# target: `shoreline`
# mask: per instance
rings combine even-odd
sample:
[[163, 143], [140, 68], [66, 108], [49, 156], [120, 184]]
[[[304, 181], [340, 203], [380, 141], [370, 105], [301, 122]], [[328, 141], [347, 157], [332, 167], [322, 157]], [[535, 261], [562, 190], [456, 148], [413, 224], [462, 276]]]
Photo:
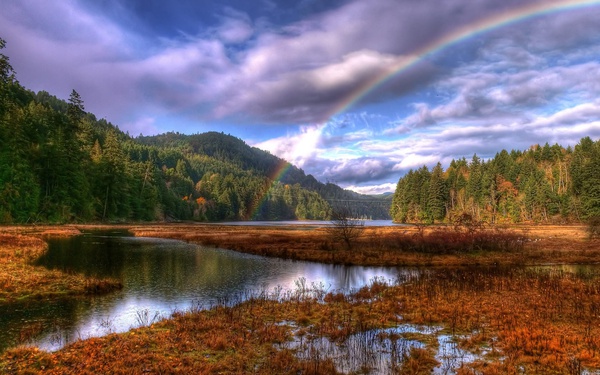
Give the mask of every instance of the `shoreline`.
[[[258, 252], [269, 246], [292, 257], [303, 256], [314, 261], [325, 253], [331, 261], [372, 261], [378, 257], [388, 262], [427, 261], [441, 266], [424, 270], [399, 284], [388, 285], [375, 280], [370, 285], [352, 293], [300, 290], [280, 300], [260, 296], [233, 306], [216, 306], [210, 309], [176, 312], [167, 319], [122, 333], [77, 341], [56, 352], [48, 353], [33, 347], [18, 346], [0, 355], [0, 371], [9, 374], [28, 373], [71, 374], [104, 372], [117, 367], [128, 373], [193, 372], [252, 373], [336, 373], [335, 355], [329, 357], [295, 346], [298, 341], [313, 345], [324, 340], [334, 343], [342, 343], [355, 337], [368, 340], [367, 332], [378, 330], [377, 339], [400, 345], [402, 340], [416, 340], [424, 346], [398, 353], [400, 373], [430, 373], [435, 366], [445, 366], [438, 357], [440, 336], [450, 337], [457, 349], [473, 353], [475, 359], [458, 367], [457, 375], [483, 371], [490, 374], [514, 372], [519, 369], [535, 372], [551, 369], [552, 373], [570, 374], [571, 368], [600, 369], [600, 292], [598, 276], [539, 269], [497, 268], [490, 271], [456, 268], [457, 263], [480, 265], [495, 259], [503, 265], [515, 265], [514, 260], [527, 260], [546, 266], [542, 261], [566, 259], [562, 264], [596, 264], [598, 259], [598, 241], [586, 241], [584, 226], [533, 227], [519, 228], [519, 233], [527, 233], [528, 240], [520, 253], [488, 253], [428, 255], [419, 257], [397, 250], [385, 250], [382, 246], [392, 240], [434, 235], [437, 228], [419, 229], [374, 228], [358, 239], [352, 251], [328, 242], [328, 232], [322, 228], [306, 229], [175, 224], [125, 225], [82, 225], [20, 229], [23, 237], [39, 244], [45, 235], [73, 235], [88, 230], [128, 229], [133, 235], [175, 239], [225, 248], [242, 247], [248, 252]], [[441, 327], [433, 334], [411, 333], [394, 333], [394, 327], [407, 326]], [[0, 236], [18, 236], [0, 229]], [[358, 258], [343, 258], [353, 252], [360, 254]]]
[[585, 225], [553, 226], [511, 226], [486, 229], [490, 231], [500, 230], [524, 242], [513, 251], [502, 251], [436, 252], [435, 248], [430, 251], [414, 251], [405, 249], [407, 242], [418, 243], [420, 236], [451, 236], [455, 234], [449, 226], [435, 226], [424, 228], [422, 233], [417, 226], [387, 227], [364, 227], [362, 236], [354, 241], [352, 249], [347, 251], [341, 243], [336, 243], [326, 227], [296, 228], [292, 226], [277, 226], [273, 227], [208, 224], [177, 224], [162, 225], [128, 225], [118, 227], [129, 230], [135, 236], [175, 239], [206, 246], [215, 247], [251, 254], [288, 259], [334, 264], [378, 266], [438, 267], [513, 265], [584, 264], [592, 264], [600, 262], [600, 242], [588, 240]]
[[21, 227], [0, 227], [0, 304], [9, 304], [17, 302], [48, 300], [105, 294], [122, 288], [122, 284], [115, 280], [94, 278], [33, 265], [34, 261], [43, 255], [48, 250], [48, 245], [45, 239], [49, 237], [67, 237], [79, 235], [80, 231], [74, 228], [61, 228], [45, 226], [25, 229]]

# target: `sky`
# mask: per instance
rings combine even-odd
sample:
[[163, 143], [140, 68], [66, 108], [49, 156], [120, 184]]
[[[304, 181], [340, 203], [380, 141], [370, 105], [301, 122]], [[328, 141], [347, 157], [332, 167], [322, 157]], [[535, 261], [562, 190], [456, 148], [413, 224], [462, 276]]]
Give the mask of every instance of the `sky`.
[[7, 42], [5, 50], [21, 84], [34, 91], [44, 90], [65, 100], [74, 88], [83, 98], [87, 110], [135, 136], [160, 134], [171, 131], [187, 134], [217, 131], [232, 135], [293, 163], [318, 179], [366, 194], [393, 192], [398, 179], [411, 169], [435, 165], [439, 160], [446, 169], [451, 160], [476, 155], [487, 160], [503, 149], [525, 150], [536, 144], [576, 145], [582, 137], [600, 138], [600, 1], [568, 0], [241, 0], [0, 0], [0, 37]]

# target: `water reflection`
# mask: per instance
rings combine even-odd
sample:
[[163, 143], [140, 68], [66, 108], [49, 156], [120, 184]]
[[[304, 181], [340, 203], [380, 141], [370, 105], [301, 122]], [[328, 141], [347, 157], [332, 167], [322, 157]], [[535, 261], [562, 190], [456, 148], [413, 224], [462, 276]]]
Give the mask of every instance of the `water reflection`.
[[377, 276], [392, 280], [398, 277], [399, 270], [394, 268], [329, 265], [256, 256], [218, 249], [213, 249], [171, 240], [127, 237], [122, 233], [91, 233], [68, 239], [54, 239], [49, 242], [49, 252], [37, 262], [47, 267], [99, 277], [112, 277], [122, 281], [124, 290], [106, 296], [46, 303], [13, 304], [0, 307], [0, 351], [19, 343], [31, 343], [48, 350], [54, 350], [73, 340], [115, 332], [121, 332], [140, 325], [140, 312], [146, 311], [151, 317], [158, 315], [166, 317], [178, 310], [184, 310], [199, 304], [204, 306], [254, 290], [272, 290], [278, 287], [294, 290], [297, 280], [304, 278], [307, 284], [322, 284], [327, 289], [358, 289]]
[[[332, 221], [308, 220], [294, 220], [292, 221], [236, 221], [228, 222], [208, 223], [206, 224], [222, 225], [245, 226], [267, 226], [271, 227], [282, 226], [296, 226], [294, 227], [303, 226], [328, 226], [333, 225]], [[396, 226], [408, 226], [410, 225], [395, 223], [391, 220], [365, 220], [360, 222], [366, 227]]]

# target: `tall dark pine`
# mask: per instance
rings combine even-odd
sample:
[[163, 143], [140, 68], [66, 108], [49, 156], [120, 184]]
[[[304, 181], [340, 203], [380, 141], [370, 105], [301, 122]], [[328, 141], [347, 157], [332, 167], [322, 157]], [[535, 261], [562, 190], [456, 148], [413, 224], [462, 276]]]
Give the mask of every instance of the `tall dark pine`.
[[82, 168], [84, 159], [88, 156], [83, 154], [81, 145], [78, 138], [78, 134], [81, 122], [85, 113], [82, 100], [79, 94], [73, 89], [69, 99], [66, 116], [57, 119], [52, 137], [54, 159], [49, 165], [54, 182], [49, 198], [53, 205], [55, 219], [59, 221], [85, 220], [91, 217], [93, 209], [88, 180], [85, 175], [86, 171]]
[[107, 132], [101, 162], [102, 169], [100, 179], [98, 182], [103, 191], [102, 202], [102, 209], [101, 218], [104, 220], [108, 218], [128, 218], [129, 214], [129, 204], [128, 189], [126, 175], [127, 157], [123, 151], [115, 130], [112, 129]]
[[79, 125], [85, 116], [85, 112], [84, 103], [79, 93], [73, 89], [70, 95], [68, 103], [67, 111], [67, 115], [69, 119], [69, 123], [74, 127], [74, 130], [77, 130]]
[[[10, 65], [8, 57], [1, 53], [0, 54], [0, 84], [4, 85], [12, 81], [12, 77], [14, 72], [12, 66]], [[5, 49], [6, 42], [0, 37], [0, 50]], [[5, 95], [3, 90], [0, 94], [1, 95]]]
[[432, 169], [428, 192], [427, 206], [429, 218], [434, 222], [443, 220], [446, 214], [446, 209], [447, 193], [446, 182], [444, 179], [442, 165], [438, 162], [436, 166]]
[[581, 215], [583, 219], [589, 219], [595, 217], [600, 217], [600, 140], [595, 142], [588, 137], [584, 137], [575, 148], [574, 161], [572, 166], [573, 182], [575, 193], [581, 201]]

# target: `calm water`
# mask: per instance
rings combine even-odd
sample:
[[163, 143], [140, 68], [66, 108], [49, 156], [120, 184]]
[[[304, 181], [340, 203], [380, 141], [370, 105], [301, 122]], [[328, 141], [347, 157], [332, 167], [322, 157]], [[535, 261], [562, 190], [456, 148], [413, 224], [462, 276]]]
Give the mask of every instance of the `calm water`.
[[13, 304], [0, 307], [0, 351], [20, 343], [31, 343], [48, 350], [55, 350], [74, 340], [116, 332], [122, 332], [150, 321], [157, 316], [168, 317], [172, 312], [198, 306], [208, 306], [222, 300], [237, 301], [250, 291], [266, 290], [272, 291], [279, 287], [290, 290], [296, 289], [297, 281], [304, 278], [307, 285], [322, 283], [329, 290], [342, 289], [347, 290], [361, 287], [376, 277], [395, 279], [401, 270], [394, 268], [328, 265], [263, 257], [204, 247], [171, 240], [132, 237], [123, 232], [100, 233], [96, 232], [68, 239], [54, 239], [49, 242], [49, 252], [37, 262], [48, 267], [100, 277], [111, 277], [120, 280], [124, 286], [122, 291], [99, 297], [75, 299], [50, 303]]
[[[217, 225], [225, 225], [248, 226], [287, 226], [291, 225], [296, 226], [326, 226], [333, 225], [332, 221], [308, 220], [296, 220], [292, 221], [241, 221], [225, 222], [211, 223]], [[391, 220], [365, 220], [359, 222], [366, 227], [391, 226], [409, 226], [406, 224], [399, 224], [395, 223]]]

